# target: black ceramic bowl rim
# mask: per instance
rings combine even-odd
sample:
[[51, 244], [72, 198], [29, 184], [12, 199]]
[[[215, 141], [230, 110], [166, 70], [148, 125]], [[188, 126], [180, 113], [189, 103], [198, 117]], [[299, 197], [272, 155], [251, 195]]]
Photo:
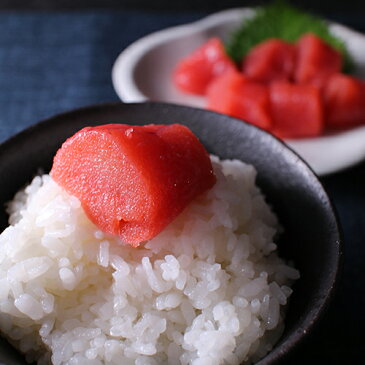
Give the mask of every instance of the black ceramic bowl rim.
[[[288, 334], [284, 340], [280, 341], [278, 345], [262, 359], [256, 365], [270, 365], [277, 364], [291, 354], [313, 329], [323, 315], [330, 301], [333, 297], [335, 289], [341, 269], [343, 257], [342, 236], [339, 226], [336, 212], [326, 192], [313, 171], [297, 154], [281, 141], [266, 132], [239, 120], [206, 110], [171, 104], [154, 102], [125, 104], [118, 102], [107, 103], [89, 106], [63, 113], [42, 121], [17, 134], [0, 145], [0, 173], [4, 172], [4, 160], [11, 158], [11, 154], [18, 150], [22, 150], [23, 142], [28, 141], [47, 131], [51, 136], [54, 131], [59, 130], [58, 123], [65, 124], [65, 135], [70, 137], [78, 128], [71, 133], [72, 125], [66, 125], [65, 121], [76, 120], [84, 115], [91, 114], [97, 116], [107, 116], [99, 119], [101, 125], [110, 121], [108, 116], [120, 110], [127, 109], [133, 110], [137, 113], [135, 119], [139, 119], [138, 113], [153, 113], [157, 111], [160, 116], [166, 115], [168, 119], [160, 124], [171, 122], [171, 115], [196, 115], [195, 119], [202, 118], [213, 120], [219, 119], [230, 127], [251, 132], [264, 143], [270, 144], [273, 150], [279, 151], [286, 159], [283, 166], [288, 162], [303, 174], [310, 182], [323, 201], [323, 213], [331, 224], [331, 234], [333, 245], [329, 260], [331, 264], [328, 276], [323, 279], [321, 290], [314, 304], [295, 330]], [[204, 140], [205, 136], [209, 131], [204, 129], [200, 138]], [[45, 145], [44, 154], [50, 153], [47, 149], [47, 141], [44, 141]], [[30, 151], [25, 150], [20, 152], [28, 156]], [[11, 200], [13, 192], [6, 198]], [[32, 160], [40, 156], [30, 156]], [[95, 120], [90, 123], [98, 124]], [[122, 119], [119, 123], [126, 123]], [[35, 174], [33, 162], [33, 173]], [[90, 121], [86, 119], [87, 124]], [[62, 141], [67, 139], [63, 137]]]

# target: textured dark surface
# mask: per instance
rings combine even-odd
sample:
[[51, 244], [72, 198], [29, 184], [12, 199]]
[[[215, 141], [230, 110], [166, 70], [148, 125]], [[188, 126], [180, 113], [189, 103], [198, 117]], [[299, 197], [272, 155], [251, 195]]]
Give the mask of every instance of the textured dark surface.
[[[198, 19], [208, 11], [162, 12], [149, 12], [145, 10], [123, 11], [90, 11], [69, 12], [27, 12], [5, 11], [0, 13], [0, 142], [39, 120], [70, 109], [99, 102], [117, 100], [111, 81], [110, 73], [113, 62], [119, 53], [129, 44], [142, 36], [156, 30]], [[361, 364], [363, 360], [363, 342], [364, 336], [360, 329], [365, 326], [365, 288], [363, 284], [365, 277], [365, 189], [365, 163], [348, 170], [322, 179], [338, 211], [343, 228], [346, 246], [346, 258], [343, 278], [336, 301], [332, 305], [328, 314], [309, 341], [289, 364]], [[365, 31], [365, 11], [347, 7], [338, 11], [339, 1], [331, 8], [332, 3], [328, 3], [325, 16], [351, 26], [360, 31]], [[341, 7], [345, 7], [348, 2], [341, 2]], [[0, 174], [0, 181], [6, 177]], [[17, 3], [12, 1], [15, 8]]]
[[[338, 275], [339, 264], [342, 254], [338, 229], [335, 216], [327, 196], [317, 179], [303, 162], [280, 142], [263, 132], [249, 125], [215, 113], [190, 108], [161, 104], [132, 105], [117, 103], [78, 111], [61, 115], [24, 132], [0, 146], [0, 175], [8, 177], [0, 182], [0, 189], [3, 193], [0, 200], [1, 206], [41, 168], [47, 171], [51, 165], [53, 156], [64, 140], [85, 126], [99, 124], [101, 119], [106, 123], [116, 123], [121, 120], [133, 120], [133, 124], [160, 123], [183, 123], [190, 127], [210, 152], [223, 158], [239, 159], [255, 166], [258, 172], [258, 183], [277, 213], [281, 223], [285, 228], [285, 232], [278, 244], [282, 255], [294, 261], [301, 274], [301, 278], [295, 286], [286, 322], [286, 329], [278, 345], [260, 364], [264, 365], [275, 364], [310, 330], [332, 296], [334, 284]], [[3, 210], [0, 214], [0, 230], [6, 227], [6, 215]]]
[[[157, 0], [152, 1], [148, 0], [56, 0], [0, 0], [0, 8], [7, 9], [49, 9], [53, 10], [66, 9], [88, 9], [92, 8], [117, 9], [137, 9], [160, 10], [182, 10], [184, 11], [201, 10], [205, 11], [222, 9], [230, 7], [257, 6], [270, 2], [272, 0], [225, 0], [227, 1], [212, 0], [208, 1], [204, 0], [187, 0], [183, 1]], [[317, 12], [326, 12], [337, 11], [342, 12], [361, 11], [365, 11], [365, 4], [363, 0], [349, 0], [345, 1], [337, 0], [331, 2], [314, 0], [291, 0], [290, 2], [307, 9]]]

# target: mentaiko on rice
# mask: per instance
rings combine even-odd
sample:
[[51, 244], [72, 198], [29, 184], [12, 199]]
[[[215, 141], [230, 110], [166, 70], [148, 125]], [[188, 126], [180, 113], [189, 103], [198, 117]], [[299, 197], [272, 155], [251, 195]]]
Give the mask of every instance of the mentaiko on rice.
[[18, 193], [9, 205], [10, 225], [0, 236], [0, 330], [30, 361], [37, 360], [38, 364], [71, 365], [133, 364], [140, 365], [170, 364], [217, 365], [256, 361], [270, 350], [283, 331], [283, 310], [292, 291], [289, 286], [299, 276], [298, 272], [277, 256], [274, 240], [279, 228], [277, 220], [255, 183], [255, 168], [238, 161], [222, 161], [212, 158], [217, 181], [214, 187], [197, 198], [159, 235], [137, 248], [126, 245], [117, 237], [104, 234], [87, 218], [78, 199], [69, 195], [47, 175], [36, 177], [26, 189]]

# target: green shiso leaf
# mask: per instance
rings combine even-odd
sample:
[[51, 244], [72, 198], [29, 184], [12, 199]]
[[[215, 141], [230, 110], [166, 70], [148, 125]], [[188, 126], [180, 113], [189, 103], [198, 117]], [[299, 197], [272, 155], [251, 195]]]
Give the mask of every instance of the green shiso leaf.
[[353, 63], [349, 54], [343, 41], [331, 34], [325, 21], [315, 16], [298, 9], [288, 4], [286, 1], [278, 0], [264, 7], [257, 9], [255, 16], [245, 21], [232, 35], [226, 47], [228, 55], [236, 62], [239, 63], [252, 47], [261, 42], [269, 38], [279, 38], [289, 42], [295, 42], [305, 33], [311, 32], [317, 35], [323, 40], [334, 47], [342, 54], [344, 62], [343, 71], [348, 73], [352, 71], [353, 67]]

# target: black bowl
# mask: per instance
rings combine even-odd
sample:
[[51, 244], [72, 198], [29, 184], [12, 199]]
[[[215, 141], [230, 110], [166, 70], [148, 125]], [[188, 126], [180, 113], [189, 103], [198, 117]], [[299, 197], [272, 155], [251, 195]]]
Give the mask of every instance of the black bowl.
[[[51, 168], [53, 156], [64, 140], [84, 126], [109, 123], [122, 123], [141, 124], [156, 123], [160, 124], [179, 123], [188, 125], [210, 152], [224, 159], [235, 158], [254, 165], [258, 172], [257, 182], [275, 211], [285, 230], [278, 243], [280, 254], [285, 257], [294, 261], [295, 265], [300, 271], [301, 277], [294, 286], [294, 292], [291, 298], [286, 320], [285, 332], [272, 351], [257, 364], [264, 365], [281, 363], [311, 331], [323, 313], [333, 295], [341, 264], [342, 252], [338, 222], [329, 198], [314, 173], [297, 155], [281, 142], [269, 134], [241, 121], [222, 115], [207, 111], [180, 106], [158, 103], [130, 104], [113, 103], [84, 108], [57, 116], [42, 122], [20, 133], [0, 146], [0, 175], [1, 207], [42, 168], [45, 172]], [[0, 345], [0, 360], [8, 364], [25, 364], [24, 360], [4, 341]], [[7, 226], [7, 215], [2, 207], [0, 213], [0, 232]]]

